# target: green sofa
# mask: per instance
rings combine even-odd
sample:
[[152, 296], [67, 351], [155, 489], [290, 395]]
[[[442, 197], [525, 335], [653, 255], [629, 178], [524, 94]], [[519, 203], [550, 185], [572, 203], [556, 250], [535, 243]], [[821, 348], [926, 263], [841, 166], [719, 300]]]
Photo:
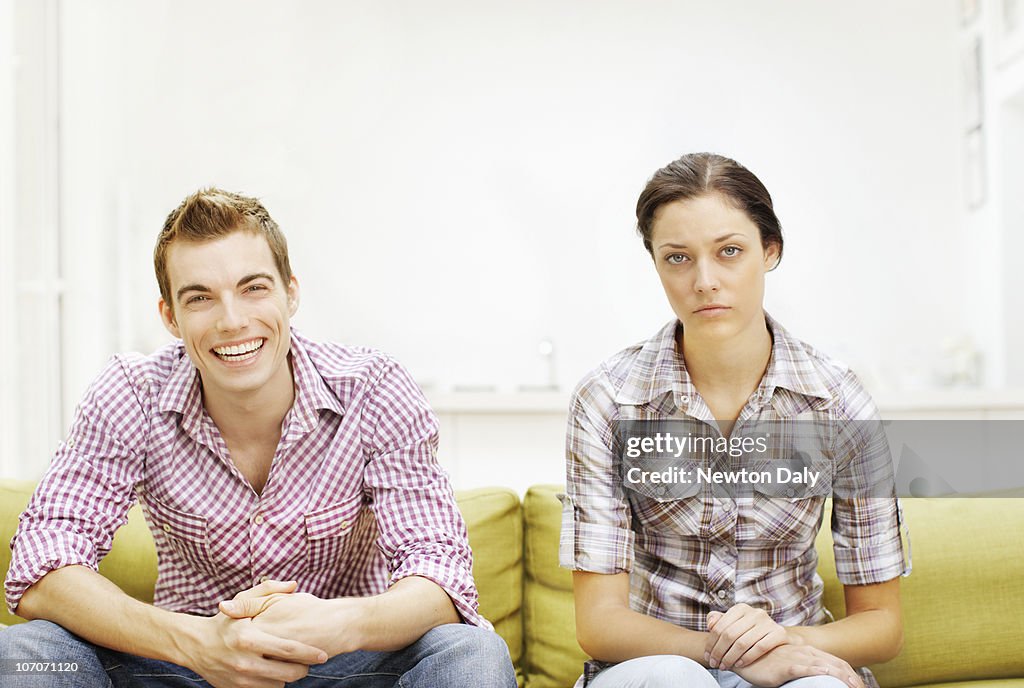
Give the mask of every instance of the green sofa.
[[[905, 499], [904, 510], [911, 534], [914, 573], [903, 581], [905, 648], [896, 660], [873, 668], [883, 688], [922, 685], [974, 688], [1024, 688], [1024, 498]], [[509, 645], [522, 684], [530, 688], [568, 688], [580, 672], [585, 656], [575, 641], [571, 573], [557, 566], [561, 506], [557, 498], [558, 486], [533, 486], [522, 500], [510, 490], [495, 487], [458, 492], [458, 503], [468, 523], [482, 610]], [[138, 599], [151, 600], [155, 576], [155, 550], [138, 508], [133, 509], [128, 524], [117, 535], [111, 554], [101, 563], [100, 571]], [[6, 572], [10, 555], [8, 544], [34, 484], [0, 480], [0, 570]], [[829, 531], [825, 527], [818, 540], [826, 605], [838, 619], [844, 612], [842, 589], [836, 578]], [[20, 622], [2, 610], [0, 625]]]

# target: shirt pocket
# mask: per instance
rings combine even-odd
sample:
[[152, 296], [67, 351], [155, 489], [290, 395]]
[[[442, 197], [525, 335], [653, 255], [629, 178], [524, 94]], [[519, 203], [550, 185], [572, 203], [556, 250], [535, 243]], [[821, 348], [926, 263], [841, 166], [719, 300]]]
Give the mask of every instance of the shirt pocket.
[[753, 538], [759, 542], [778, 543], [813, 542], [820, 525], [824, 499], [818, 496], [802, 497], [790, 497], [776, 496], [776, 490], [755, 487], [749, 517]]
[[348, 548], [351, 536], [361, 518], [364, 505], [362, 496], [326, 507], [304, 515], [307, 546], [307, 568], [311, 571], [323, 570], [337, 565]]
[[170, 506], [148, 495], [144, 500], [151, 521], [159, 533], [163, 533], [164, 539], [169, 548], [183, 561], [195, 570], [211, 575], [217, 575], [218, 568], [210, 552], [208, 520], [205, 516], [186, 512]]
[[635, 524], [641, 530], [657, 536], [672, 536], [703, 537], [708, 535], [711, 515], [708, 500], [703, 497], [701, 484], [671, 484], [633, 483], [627, 491]]

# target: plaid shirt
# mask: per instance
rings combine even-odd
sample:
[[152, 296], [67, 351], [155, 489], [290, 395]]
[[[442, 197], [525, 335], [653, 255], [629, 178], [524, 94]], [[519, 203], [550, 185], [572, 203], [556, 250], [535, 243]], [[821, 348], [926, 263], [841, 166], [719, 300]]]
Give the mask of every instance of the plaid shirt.
[[298, 581], [298, 590], [324, 598], [373, 595], [408, 575], [427, 577], [445, 589], [465, 622], [490, 627], [478, 612], [466, 527], [454, 500], [448, 477], [435, 459], [438, 422], [416, 384], [397, 362], [374, 350], [315, 343], [292, 332], [290, 357], [296, 389], [295, 401], [283, 420], [281, 437], [263, 493], [258, 495], [230, 460], [226, 443], [203, 406], [200, 378], [180, 341], [145, 357], [137, 354], [115, 356], [81, 401], [70, 431], [20, 519], [5, 587], [8, 608], [13, 612], [25, 590], [52, 569], [77, 564], [96, 569], [136, 499], [140, 500], [158, 552], [158, 575], [153, 604], [178, 612], [212, 616], [219, 602], [268, 578]]
[[[633, 610], [693, 630], [706, 631], [706, 614], [744, 603], [766, 610], [777, 623], [788, 626], [821, 624], [827, 620], [814, 541], [823, 519], [825, 495], [786, 499], [755, 494], [732, 498], [703, 493], [686, 498], [623, 490], [615, 448], [615, 422], [675, 419], [714, 423], [713, 415], [695, 388], [676, 349], [677, 321], [672, 321], [648, 341], [620, 352], [584, 378], [572, 397], [566, 447], [567, 493], [564, 498], [560, 558], [562, 567], [605, 574], [630, 573], [630, 603]], [[735, 427], [751, 422], [785, 423], [787, 419], [810, 418], [839, 427], [858, 425], [849, 421], [878, 418], [874, 403], [851, 371], [798, 340], [766, 315], [773, 342], [769, 366], [757, 389], [741, 411]], [[900, 533], [900, 507], [896, 498], [842, 497], [837, 492], [833, 499], [832, 524], [838, 579], [848, 585], [879, 583], [908, 573]], [[853, 452], [872, 452], [879, 458], [888, 459], [887, 443], [849, 440], [835, 464], [835, 480], [842, 481]], [[607, 665], [589, 661], [582, 685]]]

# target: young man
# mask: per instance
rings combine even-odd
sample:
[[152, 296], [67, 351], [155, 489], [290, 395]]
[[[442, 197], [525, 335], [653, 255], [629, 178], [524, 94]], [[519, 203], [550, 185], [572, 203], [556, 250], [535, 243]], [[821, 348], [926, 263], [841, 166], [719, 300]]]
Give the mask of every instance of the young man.
[[[507, 648], [478, 612], [466, 531], [446, 476], [436, 461], [437, 421], [410, 375], [393, 359], [369, 349], [314, 343], [289, 329], [300, 298], [282, 233], [258, 200], [210, 188], [189, 196], [167, 219], [154, 252], [161, 320], [178, 342], [149, 355], [116, 355], [81, 401], [70, 432], [20, 520], [5, 588], [9, 609], [32, 622], [0, 632], [0, 658], [77, 662], [78, 673], [50, 675], [54, 685], [167, 685], [279, 686], [287, 682], [320, 686], [516, 686]], [[132, 599], [95, 570], [135, 499], [140, 501], [157, 545], [159, 574], [153, 606]], [[14, 686], [17, 676], [4, 676], [4, 686]], [[39, 686], [39, 675], [23, 678]]]

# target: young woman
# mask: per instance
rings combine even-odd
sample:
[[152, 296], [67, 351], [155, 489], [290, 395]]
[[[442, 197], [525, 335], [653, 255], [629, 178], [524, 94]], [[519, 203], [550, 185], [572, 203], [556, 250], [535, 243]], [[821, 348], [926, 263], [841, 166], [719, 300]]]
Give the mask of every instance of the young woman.
[[622, 421], [680, 420], [698, 424], [725, 441], [751, 424], [810, 418], [845, 429], [851, 441], [829, 448], [837, 482], [867, 453], [886, 459], [888, 447], [853, 429], [859, 420], [877, 418], [876, 407], [852, 372], [792, 336], [763, 311], [765, 275], [780, 263], [784, 240], [768, 191], [750, 171], [729, 158], [702, 152], [685, 156], [654, 173], [636, 204], [638, 227], [676, 318], [647, 341], [616, 354], [582, 380], [573, 397], [567, 440], [567, 475], [560, 562], [574, 571], [577, 636], [581, 646], [593, 658], [577, 685], [594, 688], [675, 686], [739, 688], [788, 684], [832, 688], [877, 685], [865, 665], [893, 659], [903, 644], [898, 579], [906, 573], [897, 499], [833, 493], [832, 525], [838, 574], [845, 591], [846, 617], [828, 624], [813, 542], [823, 516], [824, 494], [785, 499], [731, 495], [706, 489], [667, 496], [626, 488], [615, 431]]

